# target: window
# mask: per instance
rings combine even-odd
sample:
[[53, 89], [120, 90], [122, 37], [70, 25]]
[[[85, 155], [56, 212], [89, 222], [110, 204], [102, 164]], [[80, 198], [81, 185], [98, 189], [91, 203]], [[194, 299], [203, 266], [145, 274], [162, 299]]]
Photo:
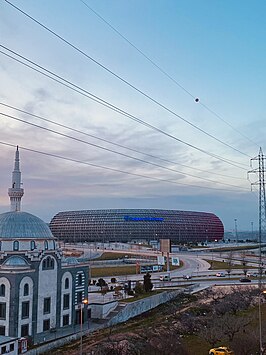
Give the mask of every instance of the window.
[[30, 245], [32, 252], [35, 248], [36, 250], [36, 245], [35, 241], [31, 241]]
[[82, 286], [82, 274], [78, 274], [78, 278], [77, 276], [78, 280], [78, 286]]
[[14, 351], [14, 343], [11, 343], [10, 346], [10, 351]]
[[5, 285], [3, 284], [1, 284], [0, 289], [0, 296], [4, 297], [5, 295]]
[[1, 354], [5, 354], [7, 350], [6, 346], [2, 346], [1, 349]]
[[48, 243], [45, 239], [44, 244], [44, 249], [47, 250], [48, 250]]
[[25, 324], [21, 326], [21, 337], [28, 336], [29, 334], [29, 324]]
[[0, 319], [6, 319], [6, 303], [2, 302], [0, 302]]
[[51, 299], [50, 297], [48, 298], [44, 298], [43, 309], [43, 313], [46, 314], [50, 313], [51, 303]]
[[69, 278], [66, 278], [65, 281], [65, 289], [69, 289]]
[[19, 242], [18, 241], [14, 241], [13, 244], [13, 251], [18, 251], [19, 249]]
[[82, 303], [83, 299], [82, 295], [82, 291], [78, 292], [77, 293], [77, 301], [78, 305], [80, 303]]
[[29, 294], [29, 285], [27, 282], [24, 286], [24, 290], [23, 294], [24, 296], [28, 296]]
[[69, 294], [64, 294], [63, 299], [63, 309], [69, 309], [70, 299]]
[[69, 325], [69, 315], [67, 314], [68, 315], [64, 315], [63, 318], [63, 326], [65, 326]]
[[50, 329], [50, 319], [47, 319], [43, 321], [43, 331], [51, 330]]
[[30, 318], [29, 317], [30, 304], [29, 301], [25, 301], [27, 302], [22, 302], [22, 319], [26, 318]]
[[42, 269], [45, 270], [50, 269], [54, 269], [54, 259], [51, 257], [49, 256], [43, 260]]
[[5, 335], [5, 326], [0, 326], [0, 335], [6, 336]]

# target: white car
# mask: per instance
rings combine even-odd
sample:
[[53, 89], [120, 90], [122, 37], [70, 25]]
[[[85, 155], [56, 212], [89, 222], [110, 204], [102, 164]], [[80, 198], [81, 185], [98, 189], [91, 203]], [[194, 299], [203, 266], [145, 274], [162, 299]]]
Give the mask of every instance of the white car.
[[225, 273], [221, 272], [217, 272], [219, 273], [216, 273], [216, 277], [225, 277]]
[[160, 281], [171, 281], [170, 275], [161, 275], [160, 277]]

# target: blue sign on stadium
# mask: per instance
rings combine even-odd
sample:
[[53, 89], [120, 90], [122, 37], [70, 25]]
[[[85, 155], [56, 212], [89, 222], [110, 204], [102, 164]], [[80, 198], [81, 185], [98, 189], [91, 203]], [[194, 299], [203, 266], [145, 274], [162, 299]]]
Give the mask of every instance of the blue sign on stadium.
[[158, 221], [162, 222], [164, 219], [165, 218], [153, 217], [133, 217], [126, 215], [125, 217], [124, 215], [124, 220], [127, 221]]

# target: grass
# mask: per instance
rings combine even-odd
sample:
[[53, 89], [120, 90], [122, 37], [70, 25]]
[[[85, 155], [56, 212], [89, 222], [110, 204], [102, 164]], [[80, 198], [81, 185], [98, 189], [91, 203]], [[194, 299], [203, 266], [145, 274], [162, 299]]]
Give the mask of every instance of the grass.
[[[130, 275], [139, 274], [137, 273], [136, 272], [136, 265], [134, 264], [132, 265], [128, 264], [124, 265], [126, 266], [117, 266], [99, 267], [95, 267], [91, 268], [91, 277], [94, 278], [110, 276], [115, 276]], [[178, 268], [182, 266], [181, 262], [179, 267], [170, 265], [170, 270], [173, 270]], [[165, 272], [167, 268], [164, 268], [161, 272]], [[160, 272], [157, 272], [159, 276]], [[142, 273], [143, 276], [146, 273]]]
[[[244, 250], [257, 249], [259, 248], [259, 244], [251, 246], [244, 245], [242, 246], [231, 246], [218, 248], [212, 249], [211, 248], [208, 250], [211, 250], [216, 253], [227, 251], [231, 251]], [[261, 247], [265, 247], [266, 245], [266, 244], [262, 244]]]
[[136, 296], [128, 298], [121, 300], [118, 301], [122, 301], [128, 303], [140, 300], [163, 292], [166, 290], [157, 290], [155, 291], [149, 292], [141, 294], [139, 294]]
[[[94, 278], [110, 276], [131, 275], [138, 274], [136, 271], [136, 265], [134, 264], [126, 264], [122, 266], [120, 265], [116, 266], [100, 267], [92, 267], [91, 270], [91, 277]], [[122, 253], [120, 253], [104, 252], [101, 257], [96, 260], [114, 260], [119, 258], [123, 258], [128, 254]], [[174, 270], [183, 266], [183, 263], [180, 259], [180, 264], [181, 265], [177, 266], [170, 265], [170, 271]], [[150, 260], [150, 264], [155, 264], [157, 260], [154, 258]], [[161, 272], [163, 272], [167, 271], [166, 266], [166, 264]]]
[[[211, 265], [211, 270], [218, 270], [225, 269], [223, 270], [229, 269], [229, 263], [225, 261], [225, 262], [213, 260], [203, 259], [206, 261]], [[233, 264], [230, 267], [230, 269], [238, 269], [242, 270], [244, 267], [243, 265], [237, 264], [239, 265]], [[253, 269], [251, 268], [257, 269], [257, 267], [251, 266], [247, 264], [245, 267], [247, 269]]]
[[91, 277], [93, 278], [109, 276], [114, 276], [127, 275], [136, 274], [136, 266], [134, 265], [128, 265], [124, 266], [117, 266], [111, 267], [109, 266], [107, 267], [91, 268]]
[[[109, 260], [124, 259], [126, 257], [137, 257], [134, 255], [128, 254], [124, 252], [113, 252], [115, 253], [109, 252], [104, 252], [101, 256], [93, 260]], [[141, 256], [136, 256], [139, 257]]]

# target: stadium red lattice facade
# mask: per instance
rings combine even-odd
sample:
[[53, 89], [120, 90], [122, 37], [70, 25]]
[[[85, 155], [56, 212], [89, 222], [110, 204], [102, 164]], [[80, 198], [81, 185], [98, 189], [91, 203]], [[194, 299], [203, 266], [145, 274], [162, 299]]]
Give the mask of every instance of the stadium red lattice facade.
[[107, 210], [87, 210], [60, 212], [53, 217], [50, 223], [50, 227], [52, 232], [55, 237], [66, 242], [129, 242], [135, 240], [145, 240], [149, 242], [150, 240], [169, 239], [175, 243], [200, 242], [220, 240], [224, 237], [224, 228], [220, 219], [213, 213], [172, 210], [145, 209], [111, 209]]

